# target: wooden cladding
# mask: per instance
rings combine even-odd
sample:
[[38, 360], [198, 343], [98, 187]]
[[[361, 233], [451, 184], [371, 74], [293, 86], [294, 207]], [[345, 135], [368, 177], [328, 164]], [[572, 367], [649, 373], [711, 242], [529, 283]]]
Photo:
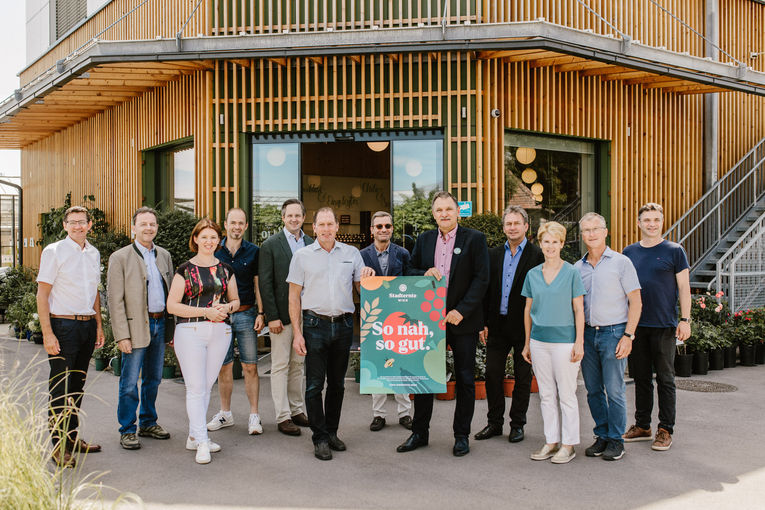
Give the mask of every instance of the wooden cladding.
[[447, 53], [442, 54], [380, 55], [344, 57], [338, 56], [220, 62], [215, 72], [213, 118], [217, 119], [213, 143], [213, 181], [216, 187], [214, 214], [219, 215], [229, 207], [240, 205], [234, 187], [239, 181], [240, 166], [239, 162], [240, 144], [238, 132], [266, 134], [300, 131], [373, 130], [444, 128], [446, 178], [461, 199], [472, 199], [481, 187], [481, 161], [476, 158], [476, 147], [480, 145], [480, 128], [475, 126], [481, 110], [474, 81], [474, 60], [470, 53]]
[[[440, 24], [443, 17], [444, 0], [281, 0], [267, 1], [245, 0], [239, 1], [213, 0], [213, 34], [220, 35], [279, 33], [284, 31], [295, 32], [406, 27]], [[475, 0], [451, 0], [446, 11], [447, 22], [451, 24], [476, 23], [480, 18], [480, 3]]]
[[[95, 195], [97, 206], [105, 211], [110, 222], [117, 228], [128, 231], [132, 212], [142, 204], [141, 157], [142, 150], [191, 136], [195, 139], [196, 189], [202, 191], [196, 196], [201, 210], [209, 210], [209, 182], [204, 181], [210, 163], [208, 155], [211, 120], [204, 109], [191, 106], [211, 104], [211, 77], [209, 72], [197, 71], [193, 75], [183, 76], [178, 80], [117, 105], [27, 147], [22, 152], [22, 180], [25, 212], [23, 230], [25, 237], [38, 238], [40, 214], [62, 204], [66, 193], [71, 192], [73, 203], [78, 204], [84, 195]], [[39, 247], [25, 249], [24, 256], [29, 265], [35, 265], [41, 252]]]

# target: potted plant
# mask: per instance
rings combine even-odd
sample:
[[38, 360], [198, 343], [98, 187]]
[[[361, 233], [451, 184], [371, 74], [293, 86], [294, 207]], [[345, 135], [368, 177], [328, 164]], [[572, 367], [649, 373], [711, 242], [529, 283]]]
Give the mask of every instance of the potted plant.
[[39, 316], [37, 312], [31, 313], [31, 319], [28, 323], [27, 327], [30, 332], [31, 330], [31, 340], [35, 343], [41, 345], [43, 344], [43, 336], [41, 330], [41, 326], [39, 320]]
[[474, 372], [475, 396], [475, 400], [482, 400], [486, 399], [485, 377], [486, 365], [486, 346], [479, 343], [476, 349]]
[[736, 339], [739, 345], [739, 350], [740, 364], [743, 366], [755, 366], [755, 344], [760, 340], [755, 336], [757, 335], [755, 327], [753, 325], [753, 316], [751, 310], [746, 310], [734, 313], [735, 335]]
[[96, 371], [104, 371], [110, 364], [112, 358], [121, 354], [116, 344], [110, 322], [110, 318], [107, 307], [102, 306], [101, 310], [102, 320], [102, 327], [104, 331], [105, 340], [103, 346], [94, 350], [92, 356], [94, 360]]
[[687, 352], [687, 347], [685, 342], [677, 344], [676, 348], [677, 350], [674, 363], [675, 375], [679, 377], [690, 377], [692, 372], [693, 360], [693, 354]]
[[505, 369], [505, 374], [503, 382], [504, 395], [507, 397], [512, 397], [512, 393], [514, 389], [514, 361], [512, 355], [510, 355], [506, 358]]
[[752, 323], [753, 335], [756, 339], [755, 346], [755, 364], [765, 364], [765, 308], [759, 308], [752, 311]]
[[691, 337], [684, 342], [687, 348], [693, 354], [692, 371], [695, 374], [706, 375], [709, 368], [709, 351], [716, 347], [717, 338], [719, 335], [719, 328], [713, 324], [701, 322], [693, 322], [691, 326]]
[[349, 368], [353, 371], [355, 380], [358, 384], [360, 381], [360, 350], [352, 350], [349, 354]]
[[166, 344], [165, 347], [162, 377], [164, 379], [170, 379], [175, 378], [176, 374], [176, 370], [178, 366], [178, 362], [174, 351], [174, 347], [170, 345]]
[[441, 394], [436, 394], [435, 398], [439, 400], [453, 400], [455, 397], [455, 390], [456, 382], [454, 378], [454, 363], [453, 352], [447, 346], [446, 357], [446, 376], [447, 380], [446, 387], [446, 392]]
[[729, 338], [726, 334], [726, 328], [723, 326], [718, 326], [718, 335], [714, 342], [715, 347], [709, 351], [709, 370], [721, 370], [725, 368], [725, 349], [732, 344]]

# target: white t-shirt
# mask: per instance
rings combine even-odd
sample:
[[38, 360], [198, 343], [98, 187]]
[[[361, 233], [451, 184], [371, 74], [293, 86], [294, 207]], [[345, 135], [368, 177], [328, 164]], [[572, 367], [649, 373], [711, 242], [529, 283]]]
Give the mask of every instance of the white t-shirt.
[[50, 244], [44, 248], [41, 257], [37, 281], [53, 285], [49, 297], [50, 313], [56, 315], [95, 315], [94, 304], [100, 280], [100, 255], [97, 249], [86, 241], [84, 250], [68, 236], [63, 240]]

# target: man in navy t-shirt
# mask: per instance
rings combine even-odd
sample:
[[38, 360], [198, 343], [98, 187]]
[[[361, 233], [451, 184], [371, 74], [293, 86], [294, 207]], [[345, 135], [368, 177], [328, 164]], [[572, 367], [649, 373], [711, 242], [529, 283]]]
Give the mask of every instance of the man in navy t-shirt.
[[[691, 302], [689, 278], [689, 266], [684, 249], [678, 244], [662, 239], [663, 210], [660, 204], [648, 203], [640, 208], [638, 215], [638, 225], [642, 234], [640, 242], [627, 246], [622, 253], [632, 261], [637, 273], [641, 288], [642, 310], [630, 356], [631, 372], [635, 382], [636, 407], [635, 422], [623, 436], [625, 442], [650, 440], [652, 436], [650, 424], [653, 405], [652, 366], [655, 367], [659, 407], [659, 422], [656, 436], [652, 444], [652, 450], [666, 451], [671, 447], [676, 407], [674, 372], [675, 338], [682, 342], [690, 337], [690, 316]], [[677, 305], [678, 297], [680, 305], [680, 319], [678, 323]]]

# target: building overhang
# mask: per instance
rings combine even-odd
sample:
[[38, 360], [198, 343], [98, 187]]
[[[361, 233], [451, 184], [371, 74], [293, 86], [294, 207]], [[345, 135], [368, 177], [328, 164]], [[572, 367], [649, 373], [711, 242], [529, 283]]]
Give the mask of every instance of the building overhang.
[[511, 23], [437, 26], [317, 32], [204, 37], [126, 41], [94, 41], [78, 54], [71, 55], [33, 80], [0, 104], [0, 148], [19, 148], [48, 136], [113, 106], [196, 70], [214, 68], [214, 60], [244, 61], [249, 59], [438, 52], [475, 52], [477, 59], [502, 59], [513, 62], [529, 61], [533, 67], [552, 67], [561, 72], [576, 71], [610, 80], [618, 80], [682, 94], [736, 91], [765, 96], [765, 74], [743, 65], [730, 64], [644, 45], [637, 41], [606, 36], [540, 21]]

